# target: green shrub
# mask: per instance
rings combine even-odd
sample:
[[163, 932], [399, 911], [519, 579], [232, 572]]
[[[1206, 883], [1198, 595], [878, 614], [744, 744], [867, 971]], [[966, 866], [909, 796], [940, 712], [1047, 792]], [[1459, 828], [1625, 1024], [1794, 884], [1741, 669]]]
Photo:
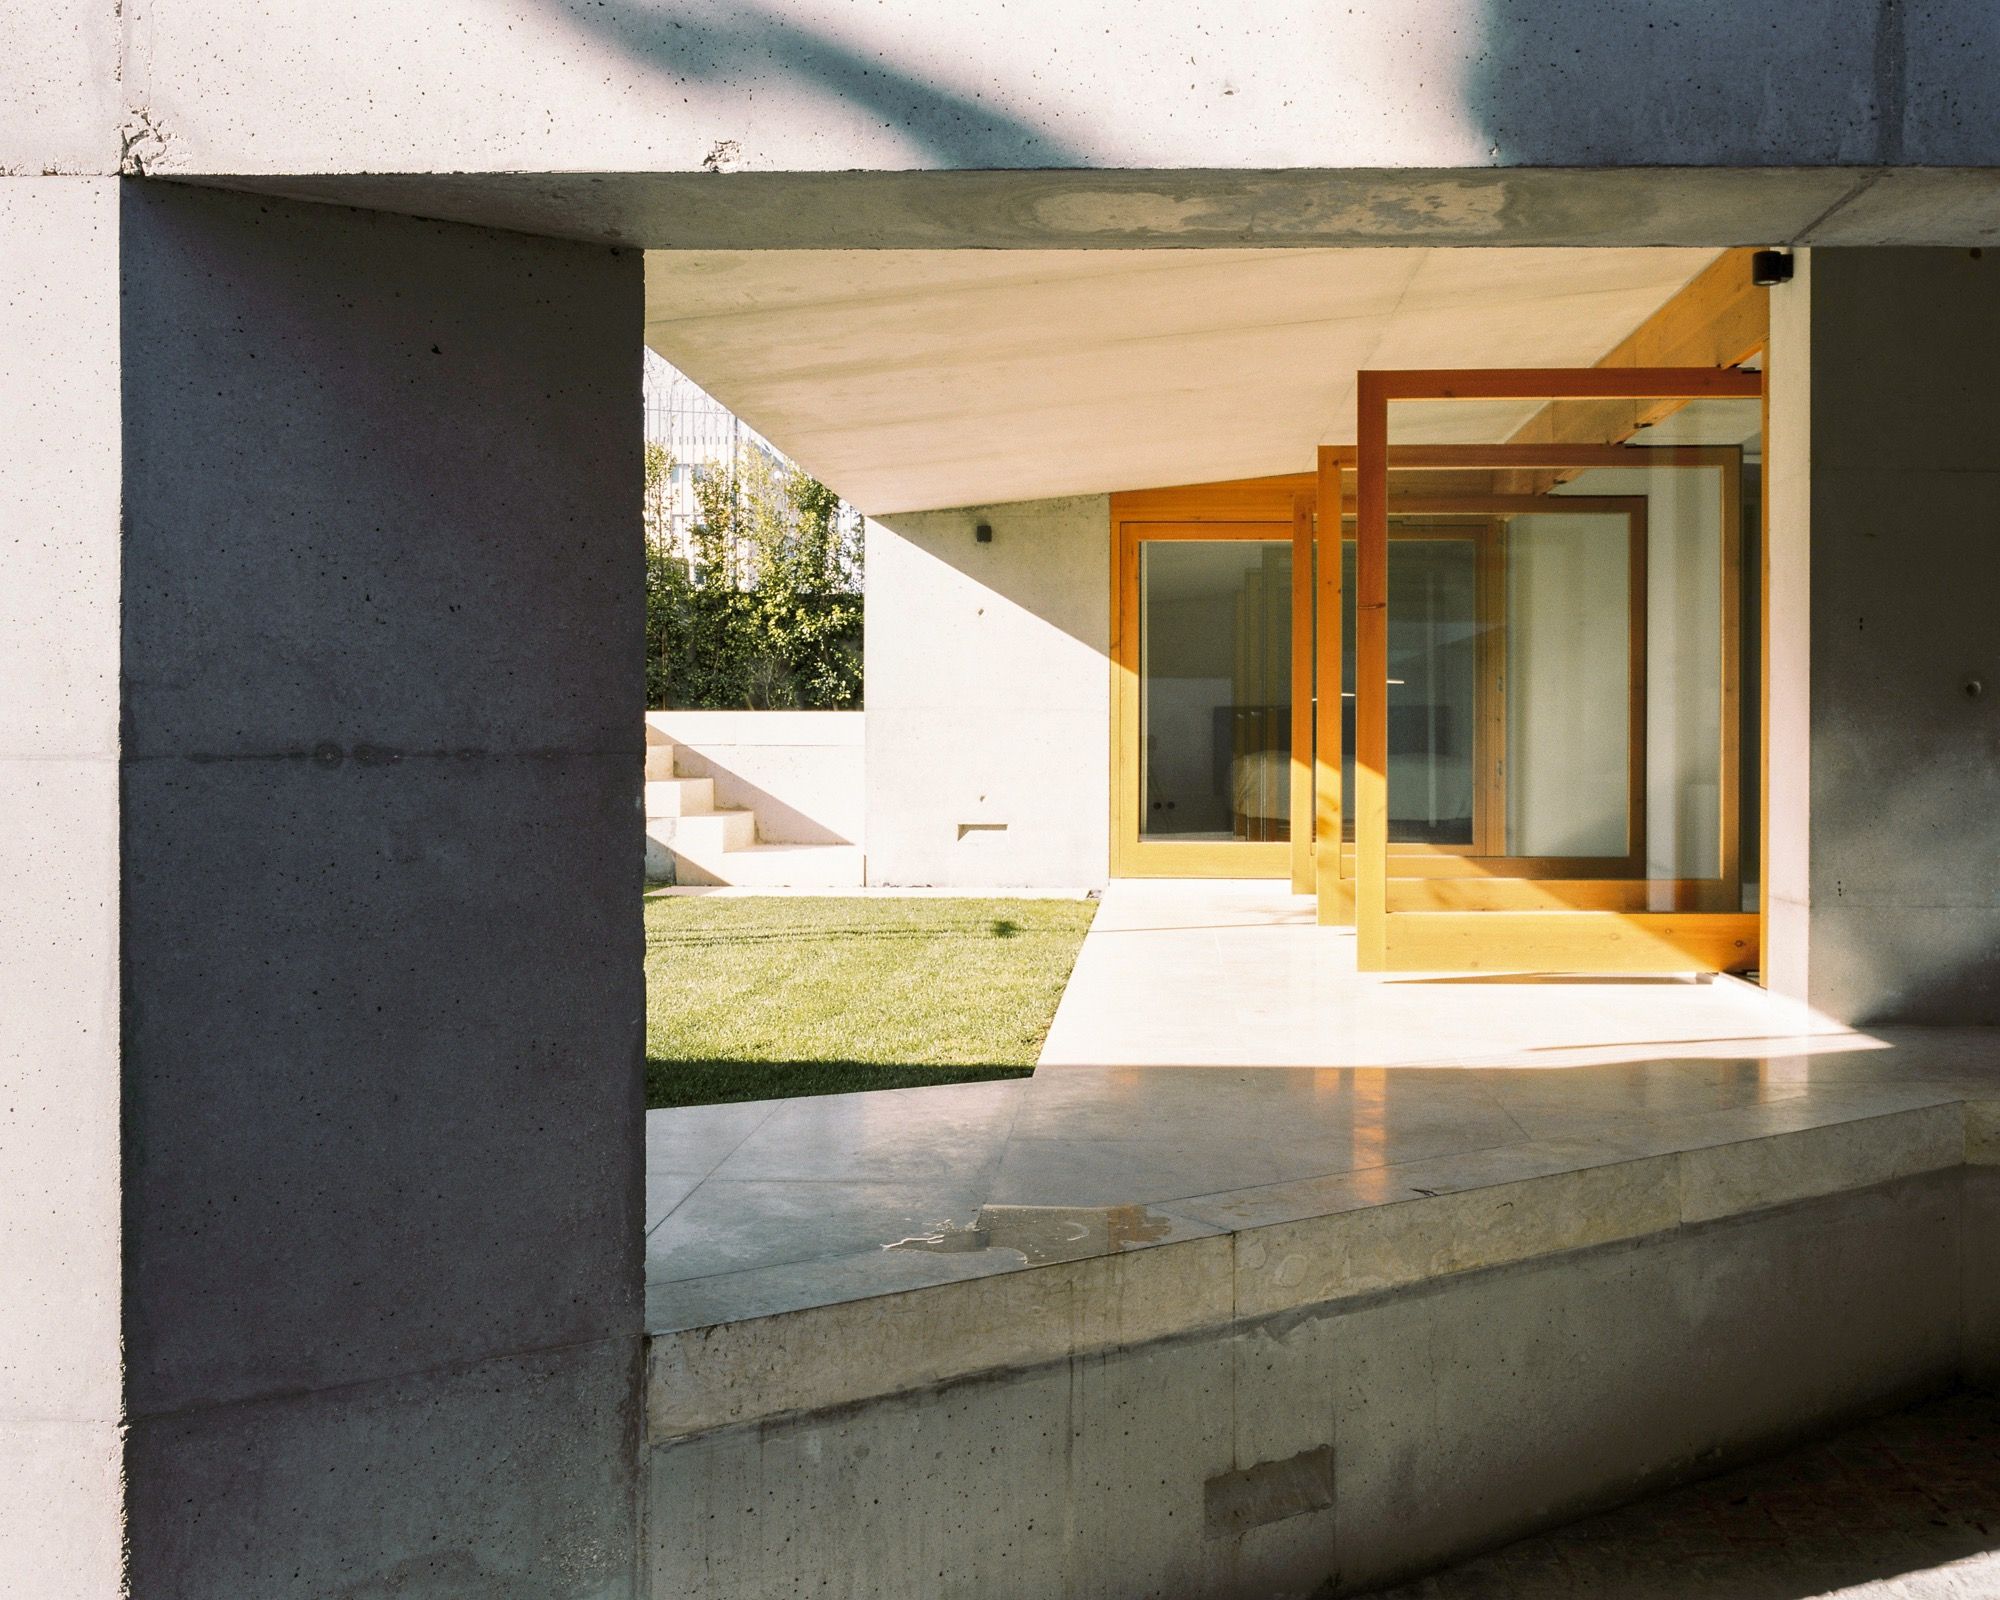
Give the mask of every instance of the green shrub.
[[747, 446], [732, 464], [696, 469], [694, 486], [697, 514], [688, 550], [673, 549], [667, 535], [666, 487], [673, 463], [664, 446], [648, 445], [646, 454], [647, 570], [647, 690], [649, 707], [855, 709], [861, 705], [861, 541], [858, 519], [846, 514], [837, 495], [801, 469]]

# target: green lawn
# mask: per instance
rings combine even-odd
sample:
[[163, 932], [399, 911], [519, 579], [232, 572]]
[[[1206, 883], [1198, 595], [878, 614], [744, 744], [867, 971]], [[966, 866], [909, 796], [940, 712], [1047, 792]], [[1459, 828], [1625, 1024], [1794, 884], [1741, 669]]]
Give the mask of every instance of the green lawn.
[[647, 998], [647, 1104], [656, 1107], [827, 1093], [1024, 1075], [1032, 1068], [1096, 906], [1089, 901], [799, 896], [719, 897], [650, 896], [645, 903]]

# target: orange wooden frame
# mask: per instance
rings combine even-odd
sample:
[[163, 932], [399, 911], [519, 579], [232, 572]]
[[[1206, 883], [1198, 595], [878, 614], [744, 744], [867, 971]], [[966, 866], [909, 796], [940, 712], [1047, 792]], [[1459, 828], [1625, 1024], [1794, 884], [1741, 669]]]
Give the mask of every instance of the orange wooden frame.
[[[1672, 400], [1763, 397], [1762, 373], [1710, 368], [1596, 368], [1583, 370], [1365, 371], [1358, 374], [1357, 441], [1352, 457], [1357, 480], [1355, 816], [1354, 905], [1360, 970], [1555, 970], [1623, 972], [1740, 970], [1758, 964], [1759, 917], [1730, 911], [1531, 910], [1430, 911], [1390, 906], [1387, 790], [1388, 538], [1389, 405], [1394, 401], [1466, 398]], [[1740, 689], [1740, 571], [1740, 546], [1725, 537], [1721, 595], [1723, 739], [1733, 750]], [[1580, 446], [1512, 445], [1473, 448], [1485, 458], [1438, 464], [1572, 467], [1574, 460], [1535, 461], [1534, 454], [1576, 455]], [[1736, 767], [1725, 759], [1721, 773], [1722, 852], [1727, 866], [1735, 841]], [[1417, 465], [1424, 451], [1404, 447], [1394, 452], [1398, 465]], [[1610, 445], [1621, 464], [1632, 464], [1632, 446]]]
[[[1299, 511], [1291, 492], [1271, 493], [1266, 480], [1245, 485], [1215, 485], [1114, 495], [1111, 502], [1112, 574], [1110, 825], [1112, 875], [1123, 877], [1291, 877], [1295, 883], [1310, 872], [1312, 837], [1300, 820], [1310, 815], [1310, 739], [1299, 732], [1311, 724], [1311, 658], [1297, 635], [1302, 586], [1310, 624], [1310, 567], [1299, 566]], [[1289, 543], [1294, 553], [1290, 621], [1295, 632], [1290, 664], [1292, 753], [1289, 773], [1290, 839], [1277, 841], [1146, 839], [1140, 797], [1143, 764], [1140, 694], [1139, 546], [1143, 541], [1211, 541]]]

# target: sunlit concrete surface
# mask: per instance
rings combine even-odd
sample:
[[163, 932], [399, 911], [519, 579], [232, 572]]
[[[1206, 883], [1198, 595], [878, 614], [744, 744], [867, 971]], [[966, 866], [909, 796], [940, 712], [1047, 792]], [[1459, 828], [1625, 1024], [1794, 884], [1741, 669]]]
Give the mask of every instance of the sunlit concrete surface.
[[[1548, 1180], [1688, 1152], [1695, 1167], [1735, 1160], [1802, 1171], [1806, 1194], [1893, 1175], [1916, 1147], [1960, 1161], [1962, 1104], [2000, 1098], [2000, 1038], [1985, 1030], [1902, 1030], [1867, 1039], [1870, 1048], [1810, 1054], [1810, 1041], [1738, 1044], [1725, 1054], [1714, 1039], [1664, 1037], [1644, 1060], [1636, 1041], [1620, 1045], [1612, 1062], [1392, 1068], [1043, 1067], [1033, 1078], [649, 1112], [647, 1322], [652, 1331], [692, 1328], [1179, 1241], [1216, 1237], [1415, 1200]], [[1757, 1197], [1727, 1176], [1710, 1207], [1748, 1209]], [[1552, 1248], [1565, 1243], [1568, 1218], [1550, 1214]], [[1859, 1167], [1834, 1150], [1844, 1136]]]
[[1770, 1049], [1793, 1055], [1875, 1048], [1876, 1040], [1733, 978], [1527, 978], [1356, 972], [1353, 930], [1317, 926], [1312, 897], [1291, 895], [1283, 884], [1260, 881], [1119, 880], [1111, 883], [1082, 950], [1040, 1058], [1043, 1067], [1080, 1065], [1345, 1066], [1477, 1065], [1543, 1067], [1673, 1059], [1736, 1059]]

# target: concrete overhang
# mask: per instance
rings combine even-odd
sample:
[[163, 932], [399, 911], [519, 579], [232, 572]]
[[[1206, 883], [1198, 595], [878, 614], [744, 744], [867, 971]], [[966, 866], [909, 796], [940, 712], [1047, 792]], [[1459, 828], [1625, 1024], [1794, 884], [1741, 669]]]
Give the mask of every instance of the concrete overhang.
[[804, 466], [873, 515], [1308, 470], [1317, 444], [1353, 441], [1355, 372], [1365, 368], [1591, 366], [1716, 257], [1709, 249], [1406, 249], [1121, 251], [670, 251], [647, 256], [646, 342]]

